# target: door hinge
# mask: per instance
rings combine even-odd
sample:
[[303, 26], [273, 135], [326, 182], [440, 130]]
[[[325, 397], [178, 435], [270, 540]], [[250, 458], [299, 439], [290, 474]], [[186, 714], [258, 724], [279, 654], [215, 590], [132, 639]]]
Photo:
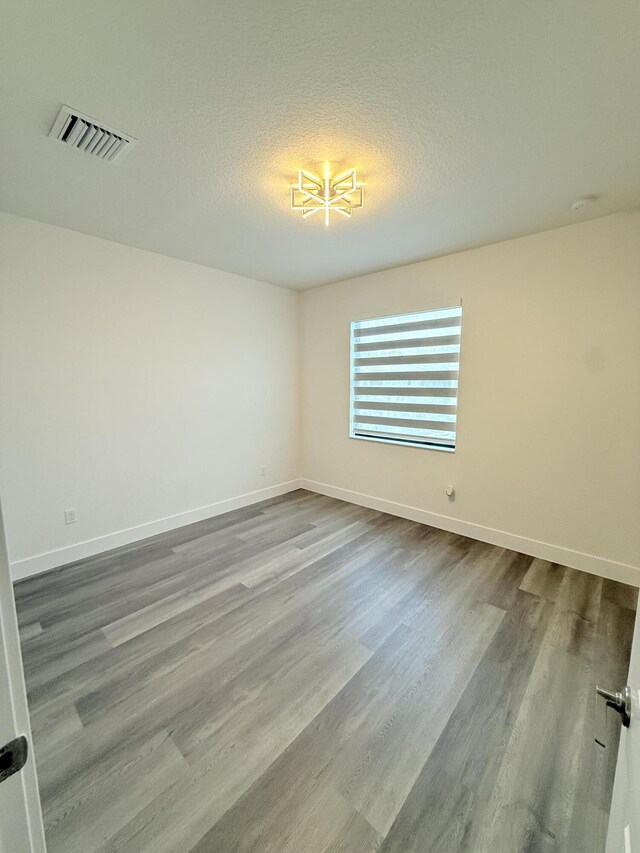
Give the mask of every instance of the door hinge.
[[22, 735], [0, 748], [0, 783], [4, 782], [8, 778], [21, 770], [25, 766], [28, 756], [28, 742], [26, 737]]

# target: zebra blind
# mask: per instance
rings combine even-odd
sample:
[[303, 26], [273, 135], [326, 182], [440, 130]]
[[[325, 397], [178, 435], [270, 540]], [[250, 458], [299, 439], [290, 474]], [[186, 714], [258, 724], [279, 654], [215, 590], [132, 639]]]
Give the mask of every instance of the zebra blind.
[[351, 326], [351, 395], [350, 436], [397, 442], [414, 446], [455, 449], [462, 306], [354, 322]]

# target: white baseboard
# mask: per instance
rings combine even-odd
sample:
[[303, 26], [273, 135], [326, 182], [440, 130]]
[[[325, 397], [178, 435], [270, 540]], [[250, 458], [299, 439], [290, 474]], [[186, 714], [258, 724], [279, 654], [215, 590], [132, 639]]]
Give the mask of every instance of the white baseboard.
[[301, 488], [469, 537], [603, 577], [640, 587], [640, 567], [630, 565], [540, 541], [372, 496], [302, 478], [290, 481], [147, 523], [12, 562], [11, 572], [14, 582], [60, 566], [142, 540], [146, 538], [284, 494]]
[[637, 587], [640, 587], [640, 567], [614, 561], [608, 559], [510, 533], [372, 496], [302, 478], [300, 482], [300, 487], [308, 490], [438, 528], [566, 566]]
[[23, 579], [53, 568], [102, 553], [162, 533], [281, 495], [300, 488], [300, 480], [290, 481], [157, 520], [115, 532], [23, 559], [11, 562], [11, 574], [14, 581]]

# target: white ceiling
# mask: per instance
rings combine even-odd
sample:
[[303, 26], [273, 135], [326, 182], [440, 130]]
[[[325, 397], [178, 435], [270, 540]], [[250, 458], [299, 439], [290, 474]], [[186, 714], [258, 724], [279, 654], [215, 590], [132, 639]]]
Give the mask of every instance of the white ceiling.
[[[298, 289], [640, 205], [640, 5], [637, 0], [363, 0], [108, 0], [5, 0], [0, 45], [3, 129], [0, 141], [0, 205], [1, 209], [135, 246]], [[327, 159], [337, 166], [357, 166], [366, 184], [366, 207], [349, 221], [339, 217], [327, 230], [319, 216], [304, 222], [288, 208], [288, 185], [297, 170]], [[47, 137], [62, 102], [140, 139], [138, 145], [120, 165], [108, 165]], [[588, 192], [602, 195], [598, 203], [577, 214], [570, 213], [571, 200]]]

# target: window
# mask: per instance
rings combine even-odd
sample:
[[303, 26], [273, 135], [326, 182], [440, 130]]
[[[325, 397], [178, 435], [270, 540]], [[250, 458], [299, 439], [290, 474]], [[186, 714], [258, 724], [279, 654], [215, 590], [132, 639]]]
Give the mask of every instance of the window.
[[456, 438], [456, 418], [462, 306], [449, 308], [359, 321], [351, 323], [351, 382], [350, 437], [454, 451]]

